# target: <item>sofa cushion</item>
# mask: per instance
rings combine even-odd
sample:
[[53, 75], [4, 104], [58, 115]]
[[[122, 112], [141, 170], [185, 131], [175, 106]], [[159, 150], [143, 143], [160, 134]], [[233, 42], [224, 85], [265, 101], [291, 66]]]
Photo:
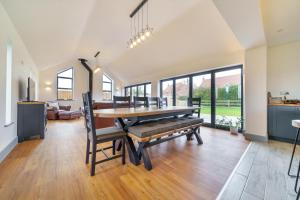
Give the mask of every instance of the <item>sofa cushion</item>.
[[48, 102], [48, 106], [51, 107], [56, 108], [58, 110], [59, 109], [59, 105], [58, 102]]
[[58, 113], [59, 119], [63, 120], [67, 120], [72, 119], [80, 118], [82, 114], [81, 111], [77, 110], [79, 111], [68, 111], [60, 110]]
[[184, 118], [178, 118], [164, 119], [152, 122], [146, 122], [136, 126], [129, 127], [128, 131], [132, 134], [136, 135], [136, 136], [141, 138], [148, 137], [161, 133], [162, 133], [182, 128], [193, 125], [202, 123], [202, 120], [199, 118], [186, 118], [182, 117]]

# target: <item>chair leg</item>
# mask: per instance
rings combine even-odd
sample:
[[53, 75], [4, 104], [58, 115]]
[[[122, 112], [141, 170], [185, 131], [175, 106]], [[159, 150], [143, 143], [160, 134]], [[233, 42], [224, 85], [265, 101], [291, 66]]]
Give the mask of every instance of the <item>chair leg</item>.
[[93, 176], [95, 175], [95, 170], [96, 160], [96, 156], [97, 144], [93, 143], [92, 146], [92, 162], [90, 175]]
[[126, 154], [125, 151], [126, 153], [125, 148], [125, 142], [126, 138], [124, 136], [122, 140], [123, 145], [122, 146], [122, 164], [124, 165], [126, 163], [125, 158]]
[[288, 175], [292, 177], [295, 177], [295, 175], [291, 175], [290, 172], [292, 164], [294, 157], [295, 152], [298, 141], [299, 133], [300, 133], [300, 129], [298, 129], [296, 137], [294, 143], [292, 154], [289, 165], [288, 171]]
[[90, 163], [89, 162], [90, 148], [90, 141], [87, 137], [87, 142], [86, 155], [86, 164]]
[[113, 140], [112, 143], [112, 154], [115, 155], [115, 154], [116, 148], [115, 150], [116, 145], [114, 144], [116, 144], [116, 140]]
[[297, 190], [298, 182], [300, 171], [300, 160], [299, 162], [298, 169], [295, 183], [294, 189], [296, 193], [300, 192]]
[[122, 146], [122, 140], [117, 140], [115, 146], [116, 144], [116, 150], [119, 151], [121, 150]]
[[297, 194], [296, 200], [299, 200], [300, 196], [300, 189]]

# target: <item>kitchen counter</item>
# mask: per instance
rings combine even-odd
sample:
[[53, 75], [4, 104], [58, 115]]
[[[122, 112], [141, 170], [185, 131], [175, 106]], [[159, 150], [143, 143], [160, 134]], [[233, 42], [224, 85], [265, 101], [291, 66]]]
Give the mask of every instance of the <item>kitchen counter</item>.
[[284, 106], [295, 107], [300, 106], [300, 103], [294, 104], [285, 104], [281, 103], [279, 104], [267, 104], [270, 106]]
[[292, 120], [299, 119], [300, 119], [300, 104], [269, 104], [268, 109], [268, 130], [269, 138], [282, 141], [293, 142], [294, 139], [296, 134], [297, 130], [296, 128], [292, 126]]

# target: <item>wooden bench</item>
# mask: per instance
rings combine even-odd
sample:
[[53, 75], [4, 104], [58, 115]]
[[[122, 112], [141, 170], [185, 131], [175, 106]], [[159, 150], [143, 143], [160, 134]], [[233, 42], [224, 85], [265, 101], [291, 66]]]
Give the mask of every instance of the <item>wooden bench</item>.
[[[200, 136], [200, 131], [198, 131], [203, 121], [202, 119], [198, 118], [181, 117], [177, 118], [172, 118], [168, 118], [147, 122], [142, 123], [134, 126], [129, 127], [128, 132], [128, 136], [137, 141], [139, 145], [137, 151], [139, 159], [143, 158], [144, 165], [147, 170], [151, 170], [152, 168], [151, 160], [147, 151], [147, 148], [154, 145], [177, 138], [177, 137], [186, 136], [189, 141], [194, 134], [196, 138], [199, 145], [204, 143], [203, 142]], [[159, 138], [159, 140], [153, 140]]]

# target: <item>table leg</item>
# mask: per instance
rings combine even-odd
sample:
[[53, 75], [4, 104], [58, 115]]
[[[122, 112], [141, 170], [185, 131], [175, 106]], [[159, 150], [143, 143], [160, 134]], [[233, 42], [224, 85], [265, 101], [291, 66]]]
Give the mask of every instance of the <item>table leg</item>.
[[[139, 165], [140, 163], [136, 149], [132, 139], [131, 138], [127, 136], [126, 139], [126, 145], [128, 153], [131, 163], [133, 163], [135, 165]], [[118, 118], [118, 122], [125, 132], [129, 131], [128, 130], [128, 128], [124, 122], [122, 118]], [[118, 146], [117, 144], [116, 146]]]

